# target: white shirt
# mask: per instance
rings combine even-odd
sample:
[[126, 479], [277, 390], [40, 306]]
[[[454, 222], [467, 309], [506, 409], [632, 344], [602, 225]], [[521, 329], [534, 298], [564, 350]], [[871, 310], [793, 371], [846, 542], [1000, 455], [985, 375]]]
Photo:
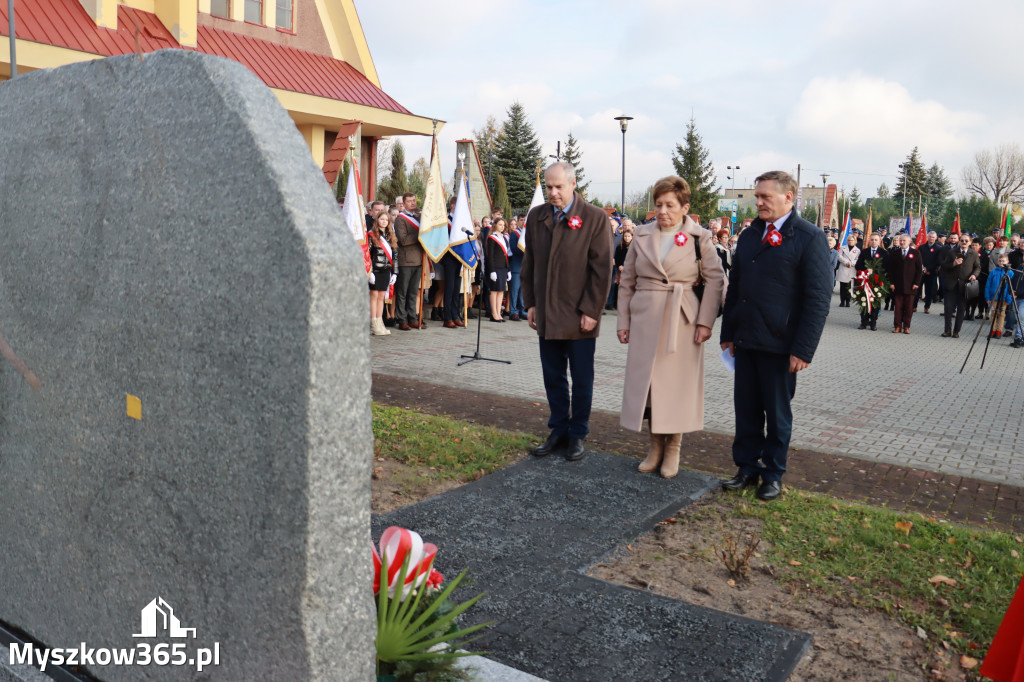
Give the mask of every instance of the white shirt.
[[780, 230], [784, 223], [792, 213], [792, 210], [778, 219], [774, 221], [768, 221], [765, 228], [764, 234], [762, 235], [762, 239], [767, 235], [769, 230], [768, 225], [774, 224], [776, 231]]

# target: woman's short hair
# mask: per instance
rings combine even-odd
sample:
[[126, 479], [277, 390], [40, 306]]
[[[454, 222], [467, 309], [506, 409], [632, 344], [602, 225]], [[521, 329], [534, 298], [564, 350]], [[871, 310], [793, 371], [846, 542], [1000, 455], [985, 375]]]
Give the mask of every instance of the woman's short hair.
[[689, 186], [685, 180], [677, 176], [668, 176], [657, 181], [654, 186], [652, 193], [655, 200], [666, 194], [674, 193], [682, 206], [690, 203], [691, 197], [691, 191]]
[[722, 228], [716, 234], [717, 238], [720, 240], [724, 239], [728, 239], [731, 235], [728, 229]]

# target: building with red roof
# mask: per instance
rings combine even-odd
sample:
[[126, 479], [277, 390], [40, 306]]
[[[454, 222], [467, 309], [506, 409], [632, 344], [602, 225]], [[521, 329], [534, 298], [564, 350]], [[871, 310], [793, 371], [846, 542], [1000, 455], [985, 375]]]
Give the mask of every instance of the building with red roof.
[[[305, 139], [316, 162], [324, 168], [327, 182], [334, 183], [348, 147], [353, 144], [367, 200], [375, 194], [377, 140], [394, 135], [431, 135], [434, 121], [410, 112], [382, 89], [354, 4], [352, 0], [15, 0], [16, 66], [19, 73], [111, 56], [167, 49], [188, 49], [232, 59], [246, 66], [269, 87], [289, 113]], [[11, 76], [7, 3], [0, 4], [0, 82]]]

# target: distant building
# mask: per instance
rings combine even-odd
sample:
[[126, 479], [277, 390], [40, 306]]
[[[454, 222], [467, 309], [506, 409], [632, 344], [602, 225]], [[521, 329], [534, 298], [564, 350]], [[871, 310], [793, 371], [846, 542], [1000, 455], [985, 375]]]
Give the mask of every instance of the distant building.
[[[366, 200], [375, 196], [376, 146], [379, 139], [395, 135], [431, 135], [433, 127], [431, 117], [415, 116], [382, 89], [353, 0], [16, 0], [16, 49], [18, 73], [140, 51], [144, 53], [167, 48], [192, 50], [239, 61], [270, 87], [307, 142], [316, 163], [324, 169], [326, 181], [333, 184], [352, 136]], [[0, 4], [0, 82], [11, 76], [7, 2]]]

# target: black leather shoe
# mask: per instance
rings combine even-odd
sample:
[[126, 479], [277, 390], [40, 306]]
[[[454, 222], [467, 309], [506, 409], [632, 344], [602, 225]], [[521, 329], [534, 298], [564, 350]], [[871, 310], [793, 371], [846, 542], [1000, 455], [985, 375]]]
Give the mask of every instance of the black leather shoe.
[[778, 498], [781, 494], [782, 487], [780, 481], [766, 481], [759, 486], [756, 493], [757, 498], [766, 501], [770, 501]]
[[957, 332], [953, 332], [952, 337], [953, 338], [959, 338], [959, 333]]
[[862, 330], [867, 329], [867, 324], [861, 323], [858, 327], [859, 330]]
[[877, 329], [877, 327], [875, 323], [874, 323], [870, 325], [870, 330], [872, 331], [876, 331]]
[[565, 448], [568, 443], [567, 435], [551, 433], [546, 441], [541, 445], [533, 449], [531, 452], [534, 456], [546, 456]]
[[740, 472], [730, 479], [721, 481], [720, 484], [724, 490], [733, 491], [737, 491], [749, 486], [757, 483], [759, 479], [759, 473], [748, 474], [744, 474]]
[[575, 461], [583, 459], [585, 455], [584, 440], [576, 438], [569, 438], [567, 447], [564, 454], [565, 458], [570, 461]]

